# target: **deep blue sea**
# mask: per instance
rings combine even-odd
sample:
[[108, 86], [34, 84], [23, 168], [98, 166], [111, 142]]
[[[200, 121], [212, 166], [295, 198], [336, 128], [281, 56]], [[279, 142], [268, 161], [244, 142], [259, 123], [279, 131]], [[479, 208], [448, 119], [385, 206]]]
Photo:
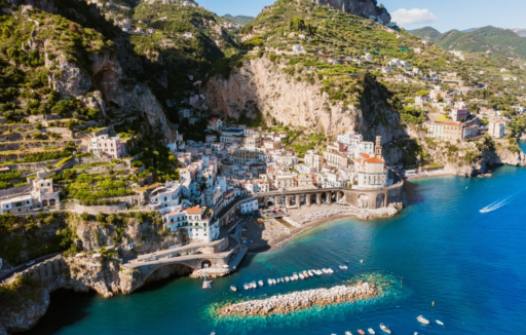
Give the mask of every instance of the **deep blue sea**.
[[[247, 261], [241, 270], [230, 277], [215, 281], [212, 290], [202, 290], [200, 282], [182, 278], [126, 297], [107, 300], [91, 296], [68, 295], [56, 297], [51, 312], [33, 333], [70, 335], [209, 334], [214, 330], [218, 335], [269, 334], [277, 335], [342, 334], [348, 329], [355, 334], [357, 329], [373, 327], [379, 335], [379, 323], [384, 322], [397, 334], [413, 334], [416, 330], [421, 334], [526, 334], [526, 201], [526, 169], [502, 168], [491, 179], [442, 178], [417, 182], [411, 192], [412, 203], [401, 215], [393, 219], [372, 223], [348, 220], [331, 223], [305, 234], [279, 250], [258, 255]], [[341, 284], [354, 276], [368, 273], [377, 273], [391, 280], [394, 284], [385, 299], [365, 304], [346, 305], [308, 311], [291, 316], [246, 320], [218, 320], [209, 311], [213, 304], [250, 297], [263, 297], [273, 293]], [[251, 293], [231, 293], [228, 288], [255, 279], [284, 276], [307, 268], [334, 267], [344, 263], [349, 265], [349, 271], [339, 271], [333, 276], [271, 288], [265, 287]], [[439, 319], [445, 323], [444, 328], [435, 324], [425, 327], [419, 325], [415, 319], [420, 313], [432, 320]], [[488, 206], [492, 212], [481, 214], [479, 210]]]

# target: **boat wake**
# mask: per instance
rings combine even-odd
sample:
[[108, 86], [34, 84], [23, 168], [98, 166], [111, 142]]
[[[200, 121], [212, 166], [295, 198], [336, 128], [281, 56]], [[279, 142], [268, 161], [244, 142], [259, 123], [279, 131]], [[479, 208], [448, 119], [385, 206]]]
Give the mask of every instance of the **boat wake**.
[[488, 214], [496, 211], [508, 205], [513, 198], [515, 196], [510, 196], [502, 200], [494, 202], [480, 209], [479, 212], [482, 214]]

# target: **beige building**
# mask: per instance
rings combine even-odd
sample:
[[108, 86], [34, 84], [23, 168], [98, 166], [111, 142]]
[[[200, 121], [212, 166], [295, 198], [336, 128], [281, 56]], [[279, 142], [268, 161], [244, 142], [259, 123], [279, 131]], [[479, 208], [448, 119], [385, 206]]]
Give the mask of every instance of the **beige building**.
[[346, 152], [341, 152], [338, 146], [334, 145], [330, 145], [327, 149], [323, 154], [323, 157], [327, 166], [334, 168], [341, 169], [347, 169], [350, 164], [349, 158]]
[[432, 121], [426, 124], [428, 135], [433, 138], [440, 140], [453, 142], [462, 141], [464, 138], [464, 134], [463, 125], [461, 122], [449, 121]]
[[126, 155], [127, 147], [126, 149], [127, 143], [118, 136], [111, 137], [106, 134], [95, 136], [91, 139], [89, 151], [98, 156], [108, 156], [115, 159], [118, 159]]

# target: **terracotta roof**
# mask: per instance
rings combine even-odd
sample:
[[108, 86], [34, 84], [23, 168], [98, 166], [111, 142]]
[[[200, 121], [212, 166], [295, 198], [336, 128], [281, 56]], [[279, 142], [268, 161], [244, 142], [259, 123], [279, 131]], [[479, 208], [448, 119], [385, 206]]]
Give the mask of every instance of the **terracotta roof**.
[[203, 208], [200, 207], [200, 206], [197, 206], [193, 207], [186, 209], [186, 212], [191, 215], [201, 214], [203, 212]]
[[376, 164], [383, 164], [384, 162], [385, 161], [381, 158], [375, 157], [371, 157], [365, 160], [367, 163]]

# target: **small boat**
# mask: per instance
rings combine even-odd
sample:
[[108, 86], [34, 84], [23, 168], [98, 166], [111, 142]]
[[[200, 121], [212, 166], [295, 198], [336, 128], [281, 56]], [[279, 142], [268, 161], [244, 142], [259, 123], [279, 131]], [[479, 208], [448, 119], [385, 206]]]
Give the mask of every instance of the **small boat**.
[[391, 329], [387, 327], [384, 323], [381, 323], [379, 326], [382, 331], [387, 334], [392, 334], [392, 333]]
[[417, 318], [417, 320], [421, 325], [426, 326], [430, 324], [430, 321], [423, 316], [424, 315], [419, 315]]
[[360, 264], [364, 264], [364, 260], [362, 259], [360, 259]]
[[360, 329], [357, 330], [358, 334], [363, 335], [367, 334], [366, 333], [364, 330]]
[[207, 279], [205, 279], [202, 284], [202, 288], [205, 289], [210, 289], [212, 286], [212, 281]]
[[444, 325], [445, 325], [443, 321], [437, 319], [436, 321], [435, 319], [435, 323], [440, 326], [444, 327]]
[[261, 287], [263, 287], [264, 286], [264, 282], [261, 280], [258, 281], [258, 286]]
[[341, 265], [340, 264], [339, 269], [343, 271], [347, 271], [348, 270], [348, 266], [346, 265]]
[[416, 331], [412, 334], [414, 335], [418, 335], [420, 334]]
[[368, 328], [368, 333], [371, 335], [375, 335], [376, 334], [373, 328]]
[[230, 285], [230, 290], [235, 293], [236, 291], [237, 293], [237, 287], [233, 285], [231, 287]]
[[347, 331], [346, 330], [345, 335], [353, 335], [351, 331]]

